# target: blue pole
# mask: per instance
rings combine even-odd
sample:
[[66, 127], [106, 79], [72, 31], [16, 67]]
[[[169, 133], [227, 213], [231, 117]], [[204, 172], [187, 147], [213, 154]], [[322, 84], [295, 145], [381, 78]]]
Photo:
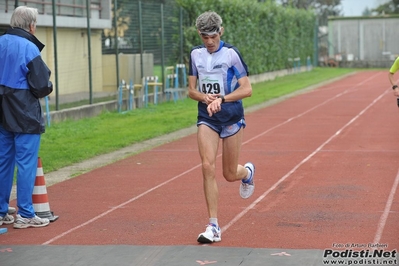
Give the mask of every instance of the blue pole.
[[170, 85], [169, 84], [170, 75], [168, 74], [167, 73], [165, 80], [165, 91], [167, 91], [166, 94], [166, 100], [169, 100], [169, 91], [168, 93]]
[[[158, 89], [158, 85], [155, 85], [154, 92], [154, 104], [157, 104], [157, 99]], [[158, 78], [156, 75], [155, 79], [155, 83], [158, 83]]]
[[130, 84], [128, 92], [129, 94], [129, 110], [132, 110], [133, 106], [133, 96], [134, 90], [132, 82], [132, 80], [130, 80]]
[[179, 72], [178, 65], [176, 65], [175, 72], [175, 85], [174, 83], [176, 89], [177, 88], [178, 88], [179, 81], [178, 76]]
[[177, 100], [177, 90], [179, 86], [179, 64], [176, 65], [175, 76], [175, 83], [174, 85], [176, 86], [174, 86], [176, 90], [173, 92], [174, 102], [178, 101]]
[[145, 107], [149, 106], [148, 105], [148, 76], [145, 80]]
[[122, 88], [122, 84], [120, 84], [118, 90], [119, 90], [118, 105], [118, 112], [121, 112], [122, 111], [123, 95]]
[[186, 72], [186, 67], [183, 63], [182, 65], [183, 77], [183, 87], [184, 89], [187, 85]]
[[49, 105], [48, 96], [45, 96], [46, 113], [47, 121], [47, 125], [50, 126], [51, 124], [51, 118], [50, 114]]

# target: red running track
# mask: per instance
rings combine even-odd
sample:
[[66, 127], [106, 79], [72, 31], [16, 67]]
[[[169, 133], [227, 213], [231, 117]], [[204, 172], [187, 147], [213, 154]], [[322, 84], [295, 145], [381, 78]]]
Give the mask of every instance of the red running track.
[[[253, 161], [256, 166], [256, 187], [254, 195], [249, 200], [242, 200], [238, 193], [239, 183], [227, 183], [221, 176], [219, 155], [217, 172], [220, 194], [219, 221], [223, 231], [222, 242], [213, 245], [223, 247], [281, 248], [290, 249], [320, 249], [331, 248], [334, 244], [349, 243], [359, 244], [370, 243], [386, 244], [389, 249], [399, 249], [399, 209], [398, 190], [399, 174], [398, 109], [387, 79], [387, 73], [383, 71], [361, 72], [246, 115], [247, 124], [240, 162]], [[195, 134], [180, 139], [89, 172], [47, 188], [51, 208], [60, 218], [48, 227], [37, 229], [16, 230], [9, 226], [8, 233], [0, 237], [0, 245], [196, 245], [197, 235], [204, 230], [208, 220], [202, 188], [202, 180]]]

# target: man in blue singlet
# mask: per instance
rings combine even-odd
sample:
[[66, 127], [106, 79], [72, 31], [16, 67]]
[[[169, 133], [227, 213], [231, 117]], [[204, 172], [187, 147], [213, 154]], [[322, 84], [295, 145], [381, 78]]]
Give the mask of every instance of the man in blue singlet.
[[224, 178], [229, 182], [240, 181], [240, 187], [239, 191], [242, 198], [247, 198], [253, 195], [255, 166], [249, 162], [244, 165], [238, 164], [243, 135], [243, 129], [246, 125], [244, 118], [244, 111], [241, 99], [252, 96], [252, 87], [249, 80], [247, 67], [236, 47], [226, 43], [221, 40], [224, 30], [222, 26], [222, 18], [215, 12], [209, 11], [200, 15], [196, 21], [196, 27], [203, 44], [193, 48], [190, 54], [189, 75], [189, 98], [198, 101], [197, 139], [199, 151], [202, 163], [203, 184], [209, 218], [209, 222], [204, 233], [199, 234], [197, 241], [201, 243], [209, 243], [221, 241], [221, 231], [217, 219], [218, 197], [218, 188], [216, 178], [216, 159], [218, 151], [219, 142], [222, 138], [222, 170]]

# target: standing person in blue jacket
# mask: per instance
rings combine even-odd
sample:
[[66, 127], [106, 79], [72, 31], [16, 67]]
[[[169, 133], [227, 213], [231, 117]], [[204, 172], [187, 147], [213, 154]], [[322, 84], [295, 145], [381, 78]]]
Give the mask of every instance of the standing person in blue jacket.
[[[38, 13], [37, 9], [24, 6], [15, 8], [10, 21], [10, 27], [4, 35], [0, 36], [0, 225], [14, 223], [14, 228], [42, 227], [49, 224], [49, 220], [36, 216], [33, 206], [32, 197], [36, 175], [41, 134], [45, 131], [44, 119], [39, 99], [49, 95], [53, 89], [50, 77], [51, 72], [43, 61], [40, 53], [44, 46], [35, 36]], [[9, 202], [13, 181], [15, 165], [17, 169], [17, 205], [18, 209], [15, 220], [8, 212]]]
[[201, 243], [209, 243], [221, 241], [221, 230], [219, 226], [217, 217], [218, 201], [218, 189], [216, 177], [216, 160], [220, 138], [222, 140], [222, 170], [224, 178], [229, 182], [240, 181], [239, 193], [242, 198], [247, 198], [253, 195], [255, 166], [249, 162], [244, 165], [238, 164], [243, 135], [243, 128], [246, 126], [242, 99], [252, 95], [252, 87], [249, 80], [247, 67], [236, 47], [226, 43], [221, 40], [224, 30], [222, 26], [222, 18], [215, 12], [209, 11], [200, 15], [196, 21], [196, 29], [204, 44], [193, 48], [190, 54], [189, 75], [189, 98], [198, 101], [197, 139], [200, 156], [202, 163], [203, 185], [209, 217], [209, 221], [205, 231], [198, 236], [197, 241]]

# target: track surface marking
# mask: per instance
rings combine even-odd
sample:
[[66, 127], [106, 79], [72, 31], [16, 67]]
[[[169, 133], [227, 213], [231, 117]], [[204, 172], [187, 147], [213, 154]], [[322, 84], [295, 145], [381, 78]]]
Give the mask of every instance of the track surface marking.
[[[385, 71], [369, 71], [359, 73], [246, 115], [247, 124], [240, 162], [253, 161], [256, 165], [256, 191], [249, 200], [242, 200], [238, 194], [238, 183], [229, 183], [223, 180], [220, 170], [221, 153], [218, 157], [218, 179], [220, 196], [219, 221], [223, 231], [222, 241], [212, 245], [218, 247], [237, 247], [303, 249], [320, 249], [331, 248], [334, 243], [386, 243], [390, 249], [399, 248], [399, 204], [397, 191], [399, 176], [399, 143], [396, 137], [399, 130], [397, 100], [392, 96]], [[8, 229], [8, 233], [1, 236], [0, 245], [197, 245], [196, 238], [204, 229], [207, 222], [205, 202], [202, 190], [202, 180], [195, 134], [193, 134], [89, 172], [47, 188], [51, 209], [61, 218], [46, 228], [23, 230]]]

